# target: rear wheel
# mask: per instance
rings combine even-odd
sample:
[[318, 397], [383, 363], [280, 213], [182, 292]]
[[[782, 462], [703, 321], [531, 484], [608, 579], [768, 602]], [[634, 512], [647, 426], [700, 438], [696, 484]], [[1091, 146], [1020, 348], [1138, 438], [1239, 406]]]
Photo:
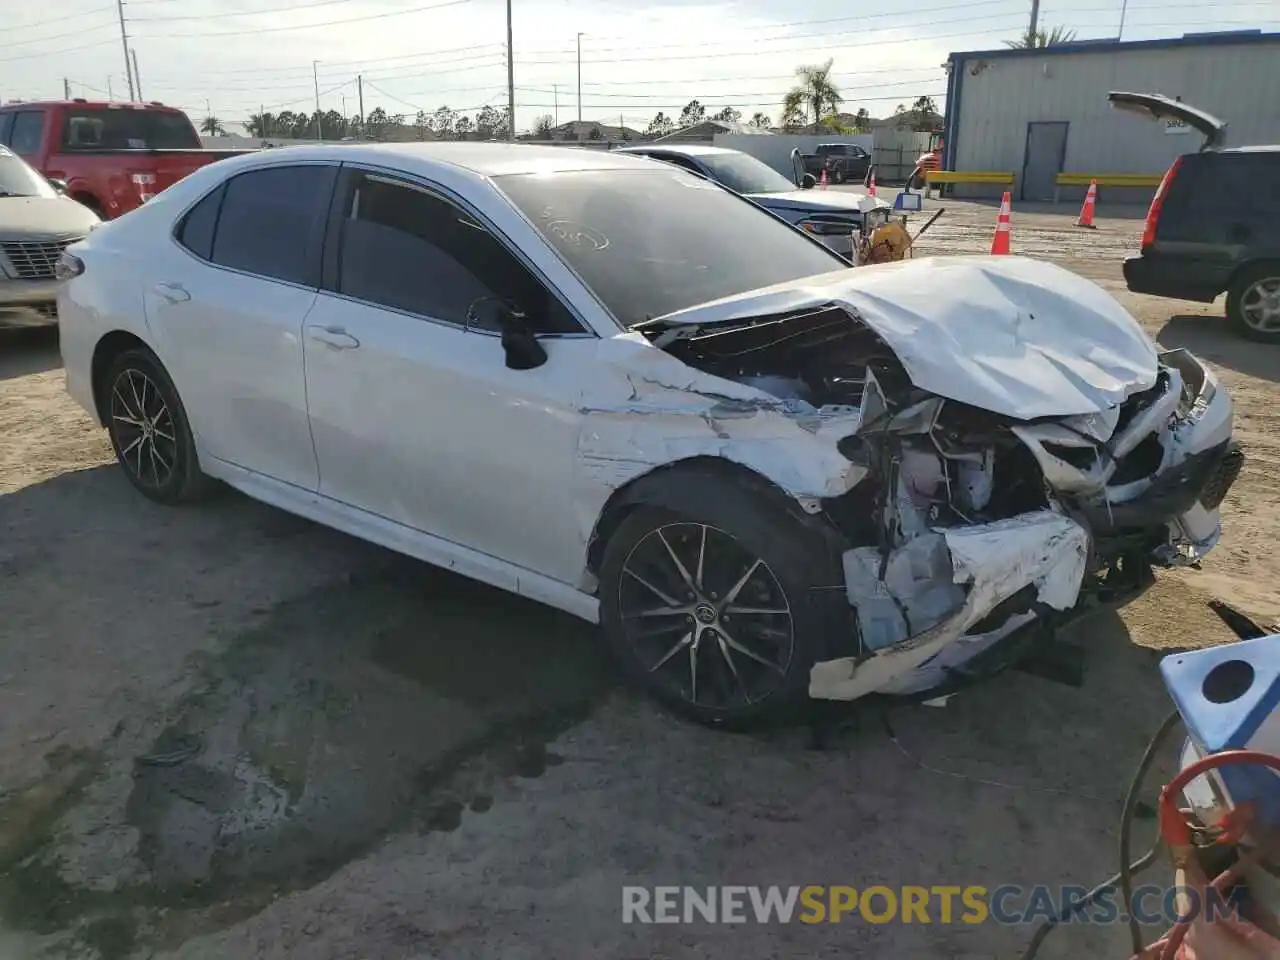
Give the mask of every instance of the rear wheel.
[[1253, 340], [1273, 343], [1280, 342], [1280, 263], [1271, 263], [1249, 268], [1233, 283], [1228, 293], [1226, 309], [1228, 322], [1242, 335]]
[[164, 368], [148, 349], [134, 348], [123, 352], [111, 363], [100, 385], [102, 404], [112, 445], [118, 461], [132, 485], [151, 500], [168, 505], [197, 500], [208, 494], [214, 482], [200, 471], [195, 445], [181, 400]]
[[770, 500], [728, 482], [713, 501], [687, 513], [644, 505], [627, 516], [605, 546], [600, 582], [602, 623], [613, 651], [633, 680], [677, 713], [701, 723], [737, 728], [782, 718], [806, 699], [810, 669], [824, 652], [825, 615], [832, 592], [844, 603], [842, 570], [828, 543]]

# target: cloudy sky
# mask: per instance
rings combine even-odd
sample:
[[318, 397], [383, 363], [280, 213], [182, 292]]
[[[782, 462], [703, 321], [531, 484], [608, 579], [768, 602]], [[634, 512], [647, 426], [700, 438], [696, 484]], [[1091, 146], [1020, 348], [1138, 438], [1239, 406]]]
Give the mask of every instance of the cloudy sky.
[[[776, 117], [797, 65], [834, 60], [834, 74], [850, 111], [864, 106], [875, 117], [925, 94], [944, 104], [945, 79], [941, 66], [950, 51], [992, 49], [1025, 29], [1031, 0], [919, 0], [915, 3], [838, 0], [666, 0], [649, 6], [599, 0], [513, 0], [517, 127], [524, 129], [545, 113], [567, 121], [578, 116], [577, 39], [581, 35], [583, 119], [645, 127], [659, 110], [671, 114], [695, 96], [713, 111], [727, 105]], [[318, 77], [321, 108], [358, 113], [357, 75], [363, 75], [364, 107], [409, 115], [445, 104], [466, 112], [506, 102], [506, 0], [125, 0], [125, 15], [146, 98], [179, 105], [197, 119], [211, 112], [229, 126], [263, 109], [311, 111]], [[21, 10], [5, 14], [0, 33], [0, 100], [61, 97], [66, 79], [74, 96], [128, 95], [115, 0], [72, 0], [48, 6], [10, 2]], [[1041, 25], [1073, 28], [1079, 39], [1117, 37], [1124, 7], [1123, 39], [1144, 39], [1218, 30], [1280, 30], [1280, 1], [1166, 0], [1042, 0]]]

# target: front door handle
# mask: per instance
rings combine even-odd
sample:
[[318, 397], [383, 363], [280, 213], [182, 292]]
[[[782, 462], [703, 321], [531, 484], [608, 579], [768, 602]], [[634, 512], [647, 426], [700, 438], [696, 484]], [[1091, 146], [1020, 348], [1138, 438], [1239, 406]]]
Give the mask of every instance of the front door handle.
[[155, 285], [154, 290], [160, 297], [173, 304], [189, 301], [191, 297], [190, 293], [179, 283], [161, 282]]
[[358, 339], [347, 332], [344, 328], [337, 326], [324, 327], [320, 326], [310, 326], [307, 331], [310, 338], [336, 349], [353, 349], [359, 347], [360, 343]]

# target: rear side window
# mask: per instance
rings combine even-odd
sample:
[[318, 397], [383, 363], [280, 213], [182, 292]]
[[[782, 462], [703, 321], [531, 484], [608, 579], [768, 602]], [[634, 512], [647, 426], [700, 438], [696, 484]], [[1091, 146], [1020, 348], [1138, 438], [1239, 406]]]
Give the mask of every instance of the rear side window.
[[64, 112], [62, 131], [62, 148], [69, 150], [124, 149], [201, 149], [201, 144], [197, 134], [185, 114], [170, 110], [141, 110], [129, 108], [79, 108], [67, 107]]
[[219, 265], [275, 279], [318, 287], [318, 262], [316, 254], [336, 172], [336, 167], [319, 165], [265, 168], [241, 174], [227, 181], [213, 239], [211, 260]]
[[10, 134], [9, 145], [14, 152], [26, 156], [38, 154], [41, 146], [44, 123], [44, 111], [19, 111], [14, 114]]
[[8, 145], [9, 141], [13, 118], [13, 113], [0, 113], [0, 145]]
[[177, 241], [196, 255], [206, 260], [211, 259], [215, 233], [222, 200], [225, 190], [225, 184], [220, 186], [194, 206], [183, 219], [177, 231]]

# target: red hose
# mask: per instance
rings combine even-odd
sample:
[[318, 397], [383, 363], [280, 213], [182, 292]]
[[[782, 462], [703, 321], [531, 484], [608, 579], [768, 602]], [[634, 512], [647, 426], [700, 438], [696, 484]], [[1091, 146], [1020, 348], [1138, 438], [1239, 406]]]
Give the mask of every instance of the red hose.
[[[1230, 765], [1258, 765], [1280, 773], [1280, 757], [1254, 750], [1231, 750], [1209, 755], [1199, 760], [1180, 771], [1161, 791], [1158, 806], [1158, 819], [1161, 837], [1170, 848], [1179, 867], [1184, 866], [1191, 850], [1191, 827], [1178, 809], [1177, 801], [1185, 787], [1193, 780], [1211, 770]], [[1174, 960], [1195, 916], [1180, 919], [1166, 937], [1160, 960]], [[1219, 874], [1211, 885], [1219, 894], [1238, 879], [1238, 865]], [[1237, 820], [1229, 832], [1233, 833], [1241, 827]], [[1239, 839], [1229, 835], [1228, 839]]]

